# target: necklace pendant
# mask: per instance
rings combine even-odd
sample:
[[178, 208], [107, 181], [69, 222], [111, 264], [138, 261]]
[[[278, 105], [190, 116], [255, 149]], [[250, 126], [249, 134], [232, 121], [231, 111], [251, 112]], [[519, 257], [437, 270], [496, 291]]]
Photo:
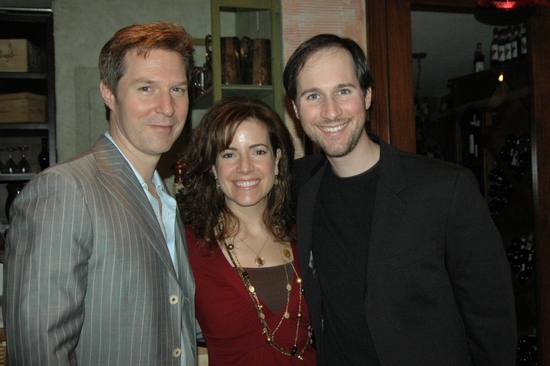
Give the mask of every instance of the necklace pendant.
[[285, 248], [283, 251], [284, 256], [288, 259], [289, 259], [291, 255], [289, 250]]
[[265, 258], [261, 257], [262, 256], [257, 255], [254, 260], [254, 261], [256, 265], [256, 266], [260, 267], [264, 266], [265, 262]]
[[287, 319], [291, 318], [290, 317], [290, 314], [287, 310], [284, 314], [284, 318]]

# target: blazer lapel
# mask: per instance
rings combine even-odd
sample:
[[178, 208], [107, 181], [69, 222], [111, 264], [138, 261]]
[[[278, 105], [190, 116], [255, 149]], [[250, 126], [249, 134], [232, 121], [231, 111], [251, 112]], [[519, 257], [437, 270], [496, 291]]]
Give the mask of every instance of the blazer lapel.
[[182, 292], [187, 293], [189, 288], [194, 287], [194, 282], [191, 269], [189, 264], [187, 243], [186, 242], [186, 236], [183, 224], [184, 222], [183, 215], [180, 213], [178, 208], [176, 208], [176, 223], [175, 227], [176, 233], [176, 253], [178, 260], [178, 275], [180, 284], [182, 284]]
[[149, 238], [151, 244], [161, 259], [176, 278], [176, 273], [169, 253], [163, 233], [148, 199], [143, 189], [133, 171], [126, 160], [114, 144], [106, 137], [103, 134], [92, 148], [100, 170], [102, 174], [100, 178], [107, 191], [111, 193], [114, 200], [118, 201], [123, 208], [136, 220]]
[[379, 166], [380, 167], [373, 210], [373, 217], [371, 225], [371, 235], [370, 233], [367, 261], [367, 276], [366, 281], [367, 289], [371, 286], [374, 280], [391, 242], [395, 228], [399, 227], [399, 222], [401, 218], [401, 213], [405, 207], [405, 202], [400, 198], [398, 194], [405, 186], [402, 171], [400, 165], [399, 152], [394, 148], [382, 141], [379, 141], [381, 149]]
[[313, 218], [316, 199], [325, 171], [328, 165], [328, 161], [326, 159], [325, 162], [302, 187], [299, 194], [298, 199], [296, 220], [298, 249], [299, 255], [299, 264], [303, 271], [307, 271], [307, 265], [314, 270], [313, 258], [311, 254], [311, 249], [313, 233]]

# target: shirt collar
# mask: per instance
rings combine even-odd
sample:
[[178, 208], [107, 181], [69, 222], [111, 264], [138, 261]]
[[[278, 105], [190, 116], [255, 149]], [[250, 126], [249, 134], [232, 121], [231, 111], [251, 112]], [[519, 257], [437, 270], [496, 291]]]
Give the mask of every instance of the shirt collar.
[[[126, 161], [127, 161], [139, 182], [143, 189], [148, 191], [148, 186], [146, 182], [133, 165], [121, 150], [112, 137], [108, 130], [104, 134], [115, 146], [119, 151]], [[163, 181], [156, 169], [153, 174], [152, 181], [158, 192], [159, 191], [164, 191], [163, 187]]]

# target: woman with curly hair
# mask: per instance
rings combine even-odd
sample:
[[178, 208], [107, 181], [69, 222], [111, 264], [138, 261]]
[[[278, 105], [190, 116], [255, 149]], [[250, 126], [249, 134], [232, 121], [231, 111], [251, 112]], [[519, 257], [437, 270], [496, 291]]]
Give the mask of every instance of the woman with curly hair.
[[218, 102], [209, 109], [194, 132], [193, 139], [183, 160], [186, 166], [183, 182], [183, 204], [188, 224], [186, 228], [190, 260], [196, 283], [196, 316], [202, 329], [207, 348], [210, 365], [315, 365], [315, 352], [311, 344], [310, 319], [302, 291], [300, 272], [298, 267], [290, 203], [291, 175], [294, 153], [291, 137], [285, 125], [275, 111], [263, 102], [244, 98], [227, 98]]

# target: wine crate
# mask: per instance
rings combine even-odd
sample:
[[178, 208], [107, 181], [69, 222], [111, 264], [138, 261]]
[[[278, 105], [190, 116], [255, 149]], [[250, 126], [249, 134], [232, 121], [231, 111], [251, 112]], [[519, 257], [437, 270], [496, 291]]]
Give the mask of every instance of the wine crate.
[[27, 40], [25, 39], [0, 39], [0, 72], [40, 72], [41, 67], [41, 56], [40, 49]]
[[0, 123], [44, 123], [46, 115], [45, 111], [46, 107], [46, 97], [43, 95], [24, 92], [20, 93], [4, 94], [0, 95]]

